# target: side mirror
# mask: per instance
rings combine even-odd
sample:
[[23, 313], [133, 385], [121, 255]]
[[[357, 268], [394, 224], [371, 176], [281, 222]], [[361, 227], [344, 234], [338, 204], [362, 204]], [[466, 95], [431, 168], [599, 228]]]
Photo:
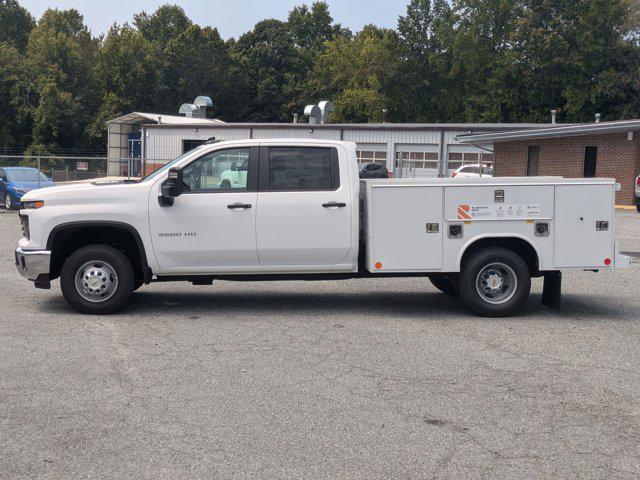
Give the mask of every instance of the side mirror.
[[169, 170], [167, 178], [161, 187], [161, 196], [158, 197], [159, 204], [162, 206], [172, 206], [176, 197], [180, 196], [183, 192], [183, 173], [182, 169], [177, 168], [173, 168]]

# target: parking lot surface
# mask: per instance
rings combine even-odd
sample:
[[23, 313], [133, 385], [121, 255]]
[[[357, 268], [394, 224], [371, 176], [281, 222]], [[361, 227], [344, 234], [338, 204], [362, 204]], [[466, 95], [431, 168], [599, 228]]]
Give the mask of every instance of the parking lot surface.
[[[56, 280], [51, 291], [37, 290], [15, 272], [13, 252], [21, 231], [16, 213], [0, 213], [0, 478], [221, 478], [379, 479], [386, 478], [639, 478], [640, 470], [640, 265], [618, 272], [564, 274], [564, 308], [560, 313], [540, 306], [542, 282], [534, 279], [532, 295], [524, 311], [514, 318], [484, 319], [470, 315], [457, 301], [437, 292], [426, 279], [390, 279], [329, 282], [216, 283], [210, 287], [178, 283], [152, 284], [139, 290], [130, 306], [115, 316], [94, 317], [78, 315], [64, 302]], [[624, 251], [640, 253], [640, 216], [634, 211], [617, 212], [617, 231]]]

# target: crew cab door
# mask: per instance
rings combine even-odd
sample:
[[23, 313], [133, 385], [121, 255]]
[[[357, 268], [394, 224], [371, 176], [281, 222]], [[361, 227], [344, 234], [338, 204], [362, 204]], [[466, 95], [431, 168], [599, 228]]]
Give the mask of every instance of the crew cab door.
[[296, 266], [311, 266], [324, 267], [342, 264], [352, 248], [352, 218], [354, 207], [351, 197], [348, 164], [340, 161], [337, 147], [291, 146], [262, 146], [260, 153], [260, 173], [258, 193], [257, 232], [257, 244], [260, 265], [267, 270], [296, 270]]
[[[172, 206], [160, 206], [157, 198], [162, 181], [155, 185], [149, 200], [150, 229], [155, 255], [163, 273], [219, 273], [255, 270], [258, 265], [255, 224], [256, 219], [258, 147], [221, 149], [204, 155], [183, 168], [183, 194], [175, 198]], [[229, 182], [228, 178], [235, 178], [235, 182]]]

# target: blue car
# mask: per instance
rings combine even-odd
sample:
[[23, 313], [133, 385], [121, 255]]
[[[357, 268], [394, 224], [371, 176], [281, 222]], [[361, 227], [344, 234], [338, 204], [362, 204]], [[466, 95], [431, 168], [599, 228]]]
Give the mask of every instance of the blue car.
[[8, 210], [19, 208], [23, 205], [20, 202], [21, 197], [30, 191], [39, 188], [50, 187], [55, 185], [52, 179], [41, 173], [36, 168], [22, 167], [4, 167], [0, 169], [0, 198], [1, 204]]

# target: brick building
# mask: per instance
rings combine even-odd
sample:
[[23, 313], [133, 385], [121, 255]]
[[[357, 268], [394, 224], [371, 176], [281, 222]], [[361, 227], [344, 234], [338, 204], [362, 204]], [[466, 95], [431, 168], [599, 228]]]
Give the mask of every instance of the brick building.
[[616, 203], [623, 205], [634, 205], [634, 177], [640, 173], [640, 120], [623, 121], [555, 126], [539, 129], [464, 135], [457, 136], [459, 142], [474, 145], [492, 143], [494, 156], [494, 176], [560, 176], [577, 178], [590, 177], [606, 177], [615, 178], [623, 187], [617, 194]]

